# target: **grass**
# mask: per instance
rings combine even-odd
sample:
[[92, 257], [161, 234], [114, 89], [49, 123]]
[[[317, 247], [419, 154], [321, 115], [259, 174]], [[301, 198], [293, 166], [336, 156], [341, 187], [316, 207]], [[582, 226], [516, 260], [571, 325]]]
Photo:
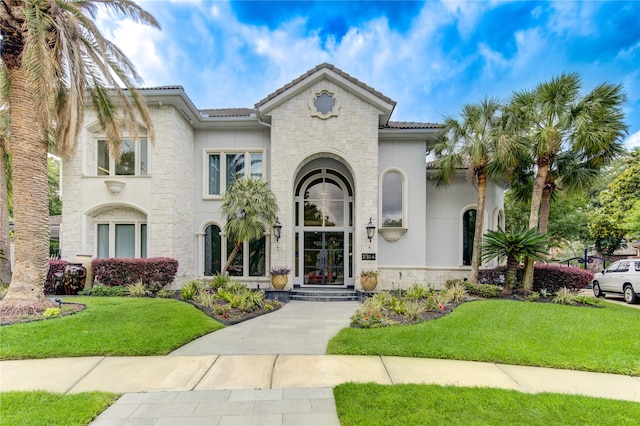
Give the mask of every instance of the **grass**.
[[636, 425], [640, 415], [640, 404], [632, 402], [559, 394], [543, 393], [531, 395], [515, 391], [487, 388], [446, 387], [437, 385], [387, 385], [346, 383], [334, 388], [337, 410], [341, 425], [346, 426], [364, 425], [368, 426], [383, 425], [523, 425]]
[[223, 327], [220, 323], [209, 317], [189, 304], [169, 299], [90, 297], [75, 297], [69, 301], [88, 305], [86, 309], [76, 314], [58, 318], [4, 326], [0, 327], [0, 359], [24, 359], [90, 356], [138, 356], [166, 354], [198, 337]]
[[538, 366], [621, 374], [640, 376], [640, 342], [635, 331], [640, 323], [640, 314], [638, 310], [606, 303], [606, 308], [576, 307], [545, 303], [531, 303], [500, 300], [484, 300], [462, 304], [445, 317], [415, 325], [369, 329], [350, 328], [341, 330], [329, 343], [327, 353], [331, 354], [400, 356], [483, 361], [508, 364]]
[[6, 392], [0, 393], [0, 405], [1, 419], [0, 423], [4, 426], [33, 426], [64, 425], [68, 426], [77, 425], [87, 425], [99, 414], [115, 402], [119, 395], [111, 393], [99, 392], [91, 392], [65, 395], [41, 391], [33, 391], [29, 392]]

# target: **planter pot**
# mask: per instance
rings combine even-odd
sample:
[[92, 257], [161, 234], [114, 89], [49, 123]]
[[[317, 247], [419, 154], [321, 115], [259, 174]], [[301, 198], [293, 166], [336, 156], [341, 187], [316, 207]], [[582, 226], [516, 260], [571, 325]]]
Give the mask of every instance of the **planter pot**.
[[376, 288], [378, 281], [377, 277], [375, 276], [361, 276], [360, 278], [360, 282], [363, 288], [363, 290], [368, 291], [372, 291]]
[[277, 290], [282, 290], [286, 287], [288, 280], [288, 275], [274, 275], [272, 276], [271, 277], [271, 282], [273, 287]]
[[85, 267], [86, 271], [86, 278], [84, 288], [93, 288], [93, 278], [92, 263], [93, 257], [90, 255], [79, 254], [73, 259], [73, 263], [80, 263]]

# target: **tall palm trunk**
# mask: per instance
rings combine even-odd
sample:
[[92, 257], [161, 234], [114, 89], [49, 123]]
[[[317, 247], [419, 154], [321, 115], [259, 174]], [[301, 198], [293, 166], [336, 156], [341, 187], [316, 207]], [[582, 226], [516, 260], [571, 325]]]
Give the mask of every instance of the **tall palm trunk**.
[[229, 267], [230, 266], [237, 255], [241, 247], [242, 243], [241, 241], [234, 244], [234, 248], [229, 256], [225, 265], [221, 272], [223, 276], [227, 271]]
[[[551, 158], [543, 158], [538, 163], [538, 169], [533, 189], [530, 213], [529, 225], [529, 229], [538, 229], [539, 221], [539, 213], [542, 200], [542, 195], [545, 185], [551, 162]], [[525, 263], [525, 267], [523, 275], [523, 288], [526, 290], [532, 290], [533, 284], [534, 260], [528, 256]]]
[[0, 139], [0, 224], [0, 282], [5, 283], [9, 283], [11, 279], [10, 246], [9, 224], [8, 209], [8, 197], [7, 182], [4, 164], [5, 141]]
[[477, 174], [478, 184], [478, 191], [477, 208], [475, 224], [473, 248], [472, 251], [472, 260], [471, 264], [472, 268], [470, 280], [473, 283], [477, 283], [479, 276], [479, 269], [481, 262], [481, 249], [483, 229], [483, 224], [485, 207], [487, 179], [485, 173], [481, 172]]
[[539, 217], [539, 224], [538, 229], [540, 233], [546, 233], [548, 228], [550, 209], [550, 201], [553, 190], [551, 185], [547, 184], [543, 190], [541, 201]]
[[10, 125], [14, 206], [15, 255], [14, 270], [8, 293], [0, 304], [0, 312], [10, 314], [31, 314], [42, 311], [51, 304], [44, 298], [44, 284], [48, 270], [50, 229], [48, 217], [47, 159], [48, 147], [45, 128], [40, 124], [42, 120], [34, 107], [36, 103], [28, 86], [27, 74], [22, 68], [12, 68], [7, 70], [10, 87]]

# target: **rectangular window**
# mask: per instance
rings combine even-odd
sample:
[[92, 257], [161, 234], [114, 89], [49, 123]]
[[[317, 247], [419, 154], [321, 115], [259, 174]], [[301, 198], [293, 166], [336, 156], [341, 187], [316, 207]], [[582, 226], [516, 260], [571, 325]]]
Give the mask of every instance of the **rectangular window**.
[[122, 141], [119, 160], [118, 163], [110, 156], [106, 140], [97, 140], [97, 176], [103, 176], [115, 175], [118, 176], [144, 176], [148, 175], [148, 145], [146, 139], [132, 140], [126, 139]]
[[135, 225], [131, 224], [115, 224], [115, 258], [131, 258], [135, 257]]
[[221, 195], [220, 188], [220, 154], [211, 154], [208, 156], [209, 162], [209, 168], [208, 172], [209, 176], [208, 185], [208, 194], [213, 195]]
[[97, 258], [109, 258], [109, 224], [98, 224], [97, 231]]
[[258, 154], [255, 153], [251, 154], [251, 177], [255, 179], [261, 179], [262, 177], [262, 154]]
[[97, 144], [97, 174], [100, 176], [106, 175], [110, 175], [110, 160], [108, 151], [106, 141], [100, 139]]
[[266, 263], [266, 241], [265, 237], [261, 238], [261, 239], [254, 241], [249, 244], [249, 276], [265, 276], [266, 270], [265, 261]]
[[207, 174], [204, 178], [204, 188], [203, 197], [219, 196], [232, 184], [239, 178], [247, 177], [251, 177], [255, 179], [260, 179], [264, 178], [263, 160], [263, 153], [251, 152], [205, 152], [204, 156], [205, 160], [204, 166]]
[[147, 225], [145, 224], [141, 224], [140, 227], [140, 242], [141, 250], [140, 257], [145, 258], [147, 257]]
[[228, 187], [234, 183], [238, 179], [245, 176], [245, 167], [244, 154], [227, 154], [226, 159], [226, 187]]
[[101, 223], [97, 225], [97, 258], [134, 258], [139, 257], [143, 258], [147, 256], [147, 225], [144, 223]]
[[[243, 244], [241, 244], [237, 253], [232, 262], [228, 267], [227, 272], [229, 276], [243, 276]], [[235, 243], [228, 240], [227, 243], [227, 259], [234, 249]]]

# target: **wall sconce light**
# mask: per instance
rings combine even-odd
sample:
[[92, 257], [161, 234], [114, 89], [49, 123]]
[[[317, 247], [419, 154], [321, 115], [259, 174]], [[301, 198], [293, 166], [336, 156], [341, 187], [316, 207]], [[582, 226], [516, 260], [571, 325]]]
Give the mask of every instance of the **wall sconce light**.
[[372, 222], [372, 218], [370, 216], [370, 220], [369, 222], [366, 226], [367, 237], [371, 243], [375, 233], [375, 226]]
[[281, 234], [282, 225], [279, 220], [277, 216], [276, 219], [274, 226], [273, 224], [274, 235], [276, 239], [276, 241], [279, 241]]

